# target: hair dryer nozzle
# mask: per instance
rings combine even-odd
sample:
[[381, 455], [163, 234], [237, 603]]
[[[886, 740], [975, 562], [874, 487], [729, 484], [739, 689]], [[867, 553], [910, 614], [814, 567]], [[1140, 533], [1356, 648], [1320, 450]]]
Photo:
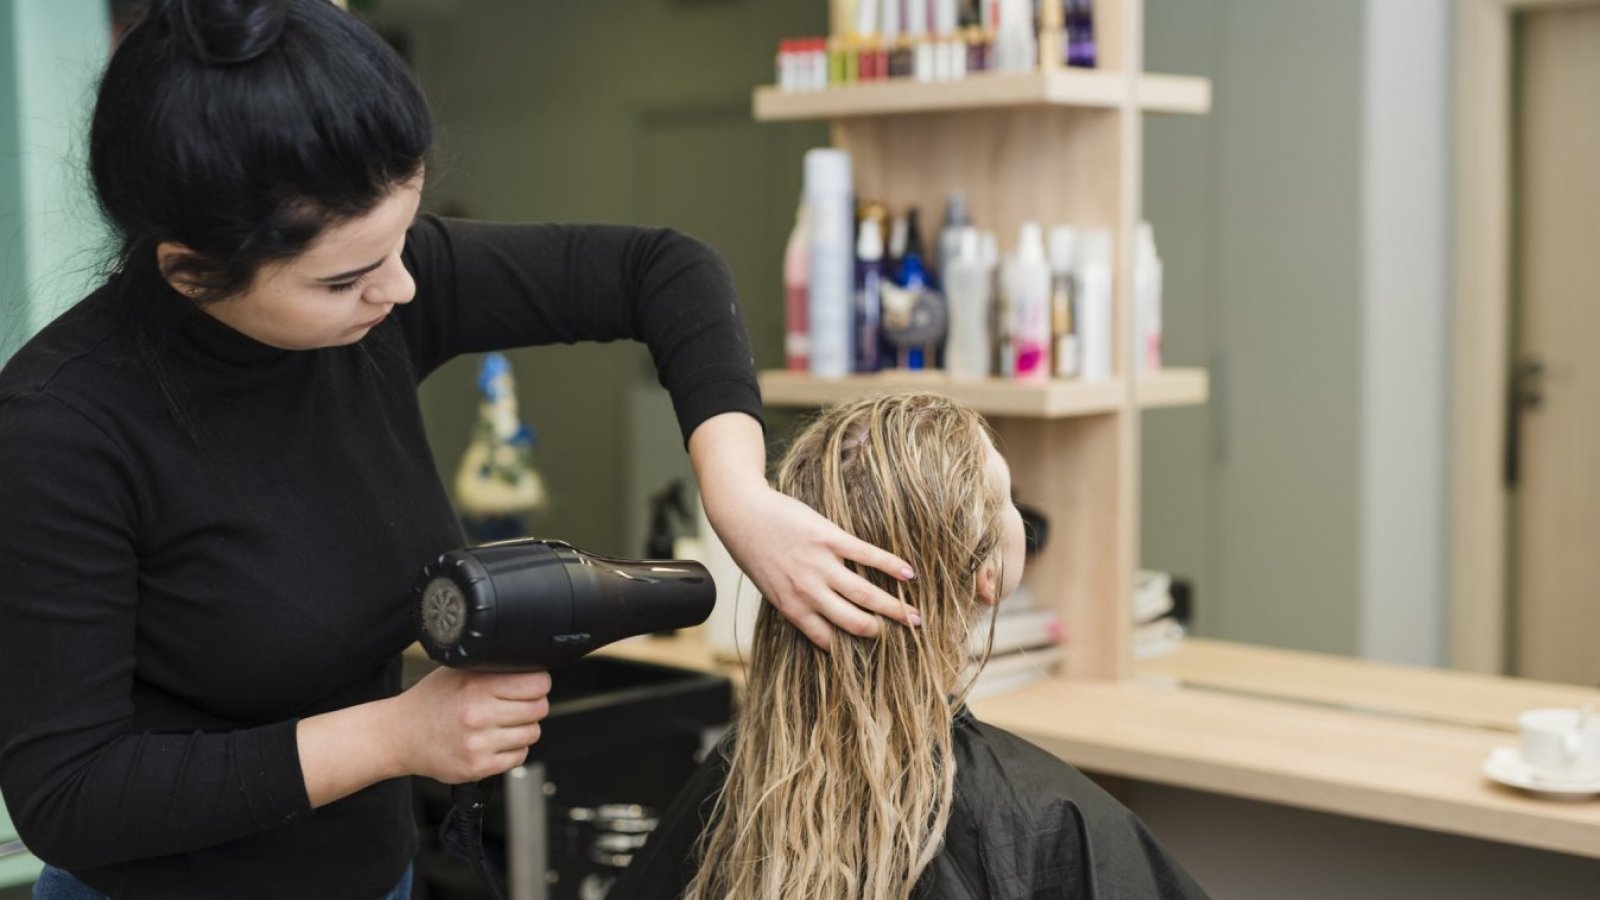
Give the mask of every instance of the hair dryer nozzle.
[[424, 568], [415, 589], [423, 643], [431, 658], [449, 667], [496, 671], [525, 671], [569, 664], [600, 647], [626, 637], [695, 625], [707, 619], [715, 601], [715, 585], [706, 568], [695, 562], [614, 559], [584, 552], [559, 541], [528, 539], [448, 552]]

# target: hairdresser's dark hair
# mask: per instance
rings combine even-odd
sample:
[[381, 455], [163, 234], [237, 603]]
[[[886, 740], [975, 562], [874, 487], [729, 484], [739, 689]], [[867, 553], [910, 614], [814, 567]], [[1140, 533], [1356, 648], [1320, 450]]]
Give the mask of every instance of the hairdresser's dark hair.
[[[377, 34], [326, 0], [153, 0], [144, 18], [114, 52], [100, 85], [90, 132], [90, 170], [101, 209], [119, 239], [118, 268], [135, 280], [177, 275], [201, 288], [201, 301], [224, 299], [249, 287], [262, 263], [296, 257], [328, 226], [368, 213], [390, 190], [422, 171], [433, 138], [427, 104], [405, 64]], [[155, 268], [156, 245], [165, 240], [180, 243], [194, 252], [164, 273]]]

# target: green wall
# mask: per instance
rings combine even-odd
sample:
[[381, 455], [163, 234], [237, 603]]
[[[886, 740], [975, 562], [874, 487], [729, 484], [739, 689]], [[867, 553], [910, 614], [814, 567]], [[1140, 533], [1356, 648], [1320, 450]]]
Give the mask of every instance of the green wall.
[[1147, 413], [1144, 418], [1141, 515], [1144, 563], [1197, 577], [1201, 634], [1309, 650], [1350, 653], [1357, 649], [1359, 578], [1363, 259], [1362, 248], [1364, 4], [1293, 0], [1147, 0], [1147, 69], [1206, 76], [1213, 81], [1214, 109], [1205, 117], [1147, 117], [1145, 136], [1145, 208], [1166, 266], [1164, 329], [1170, 364], [1208, 366], [1213, 372], [1212, 402], [1206, 408]]
[[84, 169], [87, 122], [92, 107], [93, 87], [109, 50], [109, 18], [106, 0], [9, 0], [0, 7], [0, 203], [0, 360], [7, 356], [30, 335], [78, 298], [100, 277], [105, 242]]
[[[0, 5], [0, 362], [61, 310], [79, 298], [96, 279], [103, 237], [83, 173], [85, 127], [92, 104], [92, 88], [107, 55], [110, 31], [106, 0], [8, 0]], [[0, 862], [0, 888], [32, 881], [41, 864], [33, 857], [13, 857]], [[0, 808], [0, 844], [15, 837], [9, 819]]]
[[[793, 219], [805, 148], [827, 144], [826, 129], [819, 125], [757, 125], [750, 120], [749, 89], [772, 79], [773, 54], [779, 37], [819, 33], [826, 27], [824, 2], [730, 2], [723, 0], [585, 0], [581, 3], [528, 3], [523, 0], [478, 0], [466, 3], [378, 0], [369, 16], [407, 43], [440, 125], [438, 156], [430, 177], [427, 205], [490, 220], [597, 221], [675, 226], [714, 244], [731, 263], [760, 365], [781, 365], [781, 252]], [[639, 554], [643, 497], [673, 473], [688, 472], [684, 451], [641, 344], [540, 348], [512, 353], [523, 412], [541, 435], [535, 457], [551, 493], [551, 508], [533, 521], [533, 530], [605, 552]], [[462, 359], [444, 368], [423, 386], [423, 403], [437, 459], [449, 485], [467, 439], [477, 397], [471, 382], [476, 359]]]

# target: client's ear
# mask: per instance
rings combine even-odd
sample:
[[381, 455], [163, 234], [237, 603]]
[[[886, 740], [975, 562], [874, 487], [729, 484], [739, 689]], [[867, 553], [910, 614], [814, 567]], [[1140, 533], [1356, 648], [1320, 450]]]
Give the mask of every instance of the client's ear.
[[198, 298], [204, 294], [204, 287], [183, 274], [181, 264], [198, 255], [187, 246], [171, 241], [162, 241], [156, 248], [158, 268], [164, 279], [177, 292], [191, 298]]
[[999, 578], [999, 568], [996, 559], [992, 558], [983, 563], [978, 572], [977, 581], [977, 595], [979, 602], [987, 606], [994, 606], [998, 601]]

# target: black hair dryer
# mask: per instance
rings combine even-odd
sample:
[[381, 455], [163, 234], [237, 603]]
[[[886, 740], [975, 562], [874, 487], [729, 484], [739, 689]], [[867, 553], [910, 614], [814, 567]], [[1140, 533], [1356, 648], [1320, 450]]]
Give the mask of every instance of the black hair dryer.
[[[521, 539], [444, 553], [423, 569], [414, 590], [421, 627], [421, 642], [431, 658], [447, 667], [490, 672], [525, 672], [551, 669], [574, 662], [592, 651], [623, 638], [696, 625], [706, 620], [715, 603], [715, 584], [708, 571], [697, 562], [615, 559], [591, 554], [556, 540]], [[441, 831], [441, 844], [468, 861], [498, 897], [499, 891], [483, 860], [482, 815], [491, 794], [492, 780], [452, 786], [454, 806]]]

